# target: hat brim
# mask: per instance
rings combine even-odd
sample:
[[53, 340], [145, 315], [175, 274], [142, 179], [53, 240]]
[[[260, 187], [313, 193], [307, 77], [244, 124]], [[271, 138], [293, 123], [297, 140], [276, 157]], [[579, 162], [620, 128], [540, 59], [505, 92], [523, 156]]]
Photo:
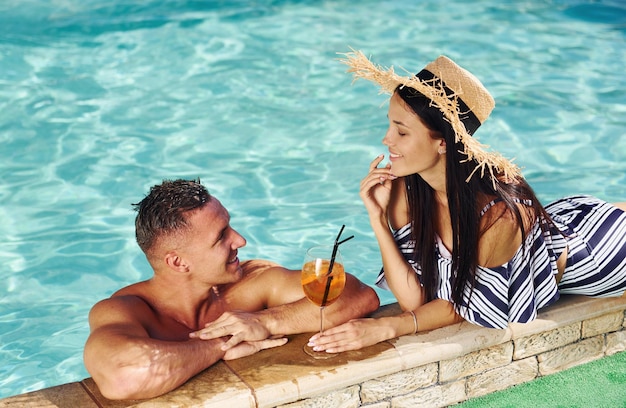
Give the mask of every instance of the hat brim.
[[449, 95], [436, 77], [431, 80], [423, 80], [414, 75], [408, 76], [401, 76], [395, 73], [393, 66], [386, 68], [374, 64], [360, 51], [351, 50], [353, 52], [341, 53], [345, 58], [339, 60], [350, 68], [346, 71], [353, 74], [353, 82], [361, 78], [379, 85], [382, 93], [393, 94], [399, 86], [407, 86], [419, 92], [428, 98], [433, 106], [439, 109], [450, 124], [455, 133], [455, 142], [461, 142], [464, 148], [462, 153], [467, 156], [466, 161], [475, 161], [477, 166], [468, 178], [468, 181], [477, 171], [483, 176], [488, 171], [496, 182], [500, 173], [507, 180], [515, 178], [521, 175], [521, 171], [514, 163], [495, 152], [487, 151], [488, 146], [482, 144], [468, 132], [461, 118], [464, 112], [460, 112], [458, 100], [463, 94], [459, 91]]

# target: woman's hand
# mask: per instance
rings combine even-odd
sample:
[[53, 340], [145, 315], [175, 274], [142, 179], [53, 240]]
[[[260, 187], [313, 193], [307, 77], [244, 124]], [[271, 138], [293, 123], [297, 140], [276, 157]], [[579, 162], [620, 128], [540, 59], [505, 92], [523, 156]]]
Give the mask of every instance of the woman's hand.
[[308, 345], [312, 347], [316, 351], [325, 351], [329, 353], [337, 353], [351, 350], [355, 350], [378, 343], [385, 340], [395, 337], [395, 332], [394, 328], [387, 324], [385, 319], [364, 318], [362, 319], [355, 319], [343, 324], [324, 331], [323, 334], [316, 334], [309, 339]]
[[380, 154], [370, 163], [369, 172], [365, 178], [361, 181], [359, 194], [370, 216], [378, 216], [386, 214], [391, 195], [392, 180], [396, 178], [391, 172], [391, 163], [381, 168], [377, 168], [384, 158], [384, 154]]

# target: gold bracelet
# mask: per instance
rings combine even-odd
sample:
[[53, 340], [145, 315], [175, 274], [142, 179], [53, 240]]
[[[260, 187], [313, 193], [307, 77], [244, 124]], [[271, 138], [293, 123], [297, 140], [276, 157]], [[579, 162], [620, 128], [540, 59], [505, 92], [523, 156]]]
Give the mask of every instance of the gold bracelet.
[[417, 319], [416, 318], [415, 313], [411, 310], [408, 312], [412, 315], [413, 319], [414, 326], [414, 330], [413, 334], [417, 333], [418, 329]]

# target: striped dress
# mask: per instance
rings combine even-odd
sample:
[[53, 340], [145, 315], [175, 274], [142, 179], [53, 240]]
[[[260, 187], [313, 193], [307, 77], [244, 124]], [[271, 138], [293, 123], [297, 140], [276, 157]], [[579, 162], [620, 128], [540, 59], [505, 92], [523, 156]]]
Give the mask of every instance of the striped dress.
[[[562, 199], [546, 206], [546, 210], [556, 225], [544, 233], [538, 221], [511, 260], [502, 266], [490, 268], [478, 266], [474, 288], [466, 287], [463, 304], [455, 305], [456, 312], [469, 322], [486, 327], [505, 329], [510, 322], [526, 323], [535, 319], [538, 310], [557, 301], [560, 294], [579, 294], [597, 297], [622, 296], [626, 289], [626, 213], [614, 206], [591, 196], [575, 196]], [[452, 301], [452, 261], [450, 253], [438, 238], [434, 246], [437, 257], [440, 284], [435, 297]], [[421, 274], [420, 268], [412, 259], [415, 244], [410, 240], [411, 224], [407, 225], [394, 232], [394, 237], [399, 248], [420, 278]], [[554, 277], [557, 273], [557, 260], [566, 247], [568, 252], [565, 270], [558, 286]], [[377, 286], [389, 290], [382, 269], [376, 282]], [[483, 213], [494, 203], [484, 209]]]

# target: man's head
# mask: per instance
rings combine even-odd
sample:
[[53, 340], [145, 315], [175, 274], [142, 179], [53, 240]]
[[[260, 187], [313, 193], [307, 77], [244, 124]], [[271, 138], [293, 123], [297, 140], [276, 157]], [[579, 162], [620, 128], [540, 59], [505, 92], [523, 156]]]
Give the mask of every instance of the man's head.
[[211, 196], [198, 180], [181, 180], [167, 181], [152, 187], [148, 195], [140, 202], [134, 205], [138, 213], [136, 220], [136, 235], [137, 241], [155, 271], [166, 270], [181, 273], [194, 281], [212, 285], [237, 281], [242, 276], [238, 254], [238, 249], [246, 245], [246, 240], [230, 226], [230, 216], [228, 212], [216, 198]]
[[150, 191], [144, 199], [132, 206], [138, 212], [135, 222], [135, 231], [137, 243], [148, 257], [158, 240], [165, 237], [182, 232], [189, 227], [187, 219], [190, 212], [200, 208], [212, 199], [206, 188], [197, 180], [164, 180], [161, 184], [151, 187]]

